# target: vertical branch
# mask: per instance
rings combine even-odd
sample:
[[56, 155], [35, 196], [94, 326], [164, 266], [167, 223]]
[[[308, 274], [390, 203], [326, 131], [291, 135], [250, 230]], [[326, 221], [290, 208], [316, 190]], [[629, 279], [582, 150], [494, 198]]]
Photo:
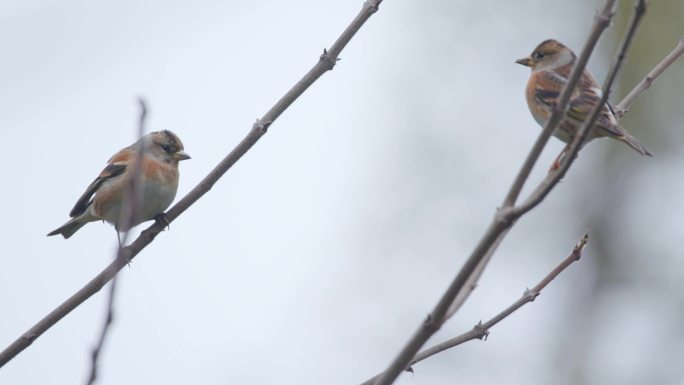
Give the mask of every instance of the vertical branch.
[[[130, 230], [130, 226], [134, 214], [138, 211], [141, 204], [141, 188], [139, 183], [142, 167], [142, 161], [146, 145], [143, 139], [145, 131], [145, 123], [147, 115], [147, 108], [145, 100], [139, 97], [140, 112], [138, 126], [138, 146], [134, 166], [133, 174], [130, 183], [129, 188], [125, 190], [121, 210], [122, 221], [124, 232], [123, 237], [119, 238], [115, 255], [115, 260], [122, 258], [122, 250], [128, 238]], [[111, 281], [108, 296], [106, 312], [104, 323], [97, 342], [91, 353], [91, 365], [87, 385], [93, 385], [97, 379], [99, 358], [110, 328], [114, 318], [114, 302], [116, 290], [117, 278], [115, 275]], [[119, 231], [116, 227], [117, 237], [119, 237]]]

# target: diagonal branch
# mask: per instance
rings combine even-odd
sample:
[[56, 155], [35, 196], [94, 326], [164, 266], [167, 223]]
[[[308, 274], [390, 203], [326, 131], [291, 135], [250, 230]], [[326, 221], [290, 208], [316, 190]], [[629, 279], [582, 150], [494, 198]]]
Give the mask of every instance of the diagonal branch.
[[[446, 320], [448, 309], [470, 280], [471, 276], [494, 245], [499, 243], [501, 234], [511, 227], [520, 216], [515, 216], [512, 207], [549, 137], [564, 115], [565, 107], [558, 107], [538, 138], [505, 199], [503, 206], [498, 212], [484, 235], [438, 302], [406, 344], [375, 383], [375, 385], [388, 385], [392, 384], [427, 340], [437, 331]], [[607, 0], [602, 10], [595, 18], [594, 24], [580, 56], [573, 70], [573, 77], [580, 76], [602, 32], [609, 26], [616, 0]], [[566, 93], [571, 91], [571, 83], [566, 88]], [[567, 105], [568, 93], [562, 101]]]
[[513, 209], [513, 217], [517, 218], [529, 211], [541, 202], [553, 188], [564, 176], [577, 155], [586, 137], [598, 118], [609, 96], [612, 91], [612, 87], [623, 64], [639, 24], [646, 10], [646, 0], [637, 0], [633, 17], [628, 30], [622, 43], [618, 54], [603, 84], [601, 99], [594, 108], [590, 116], [579, 129], [578, 133], [572, 142], [566, 149], [566, 155], [559, 168], [549, 173], [547, 176], [526, 200], [520, 205]]
[[86, 300], [97, 292], [139, 253], [159, 235], [167, 224], [173, 221], [211, 189], [216, 182], [266, 133], [268, 128], [285, 110], [319, 78], [336, 64], [339, 55], [349, 42], [370, 17], [377, 12], [382, 0], [367, 0], [358, 14], [328, 50], [324, 50], [317, 63], [269, 110], [253, 124], [252, 128], [239, 144], [191, 191], [177, 203], [166, 213], [167, 223], [156, 222], [141, 233], [139, 237], [128, 246], [124, 247], [118, 257], [100, 273], [77, 292], [42, 319], [0, 353], [0, 368], [32, 343], [43, 333]]
[[684, 35], [678, 41], [677, 46], [635, 87], [632, 90], [615, 108], [615, 113], [618, 118], [622, 118], [632, 105], [636, 99], [654, 83], [657, 79], [663, 73], [684, 54]]
[[614, 11], [616, 0], [607, 0], [601, 12], [596, 15], [592, 31], [584, 45], [580, 55], [575, 64], [567, 83], [559, 97], [558, 103], [553, 109], [550, 117], [526, 159], [503, 202], [503, 207], [512, 207], [515, 203], [523, 187], [542, 151], [555, 129], [557, 128], [566, 113], [571, 96], [602, 33], [610, 24]]
[[[418, 353], [410, 362], [406, 370], [412, 371], [411, 366], [441, 352], [475, 339], [486, 339], [491, 328], [526, 304], [534, 301], [544, 288], [574, 262], [579, 260], [582, 256], [582, 253], [589, 240], [589, 236], [586, 232], [584, 235], [573, 248], [569, 255], [564, 258], [559, 264], [536, 285], [531, 289], [526, 289], [521, 298], [516, 301], [491, 319], [483, 323], [479, 322], [470, 330], [460, 335], [437, 344]], [[371, 385], [381, 375], [379, 374], [374, 377], [362, 383], [361, 385]]]

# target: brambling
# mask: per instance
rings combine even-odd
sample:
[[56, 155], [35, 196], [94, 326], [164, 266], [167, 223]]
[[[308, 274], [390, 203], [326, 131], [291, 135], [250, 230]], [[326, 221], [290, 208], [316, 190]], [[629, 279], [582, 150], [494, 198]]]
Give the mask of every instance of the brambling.
[[[121, 150], [111, 157], [107, 165], [79, 199], [69, 214], [73, 218], [57, 229], [46, 235], [51, 236], [60, 234], [66, 239], [70, 237], [84, 225], [94, 221], [103, 220], [113, 224], [117, 232], [125, 231], [143, 222], [153, 219], [164, 212], [174, 199], [177, 191], [179, 177], [178, 162], [189, 158], [178, 136], [167, 130], [147, 134], [130, 146]], [[140, 146], [144, 146], [142, 150], [142, 161], [137, 181], [140, 194], [140, 202], [136, 206], [127, 227], [121, 212], [126, 191], [129, 187], [136, 169], [136, 162], [140, 150]]]
[[[539, 44], [529, 56], [515, 62], [531, 68], [531, 74], [526, 89], [526, 97], [529, 109], [536, 122], [543, 127], [551, 116], [552, 109], [557, 103], [564, 86], [570, 76], [576, 57], [573, 51], [558, 41], [550, 39]], [[570, 98], [566, 116], [552, 134], [565, 143], [571, 142], [583, 123], [589, 116], [594, 108], [600, 101], [602, 91], [590, 73], [585, 70], [581, 75], [578, 84]], [[642, 155], [652, 155], [642, 144], [618, 124], [611, 105], [607, 102], [602, 108], [596, 122], [587, 135], [584, 144], [596, 138], [607, 137], [619, 140], [627, 144]], [[553, 165], [558, 166], [562, 153]]]

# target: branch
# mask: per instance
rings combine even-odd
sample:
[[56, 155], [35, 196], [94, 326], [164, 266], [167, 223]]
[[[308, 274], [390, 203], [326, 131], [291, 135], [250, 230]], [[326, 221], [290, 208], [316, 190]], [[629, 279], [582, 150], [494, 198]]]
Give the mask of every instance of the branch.
[[[569, 255], [564, 258], [559, 264], [536, 285], [531, 289], [526, 289], [523, 294], [522, 297], [491, 319], [484, 323], [479, 322], [470, 330], [460, 335], [437, 344], [418, 353], [410, 362], [405, 371], [413, 372], [411, 366], [436, 354], [472, 340], [479, 339], [486, 339], [491, 328], [526, 304], [534, 301], [544, 288], [568, 267], [582, 257], [582, 253], [589, 240], [589, 234], [585, 233], [584, 235], [573, 248]], [[381, 375], [379, 374], [360, 385], [371, 385]]]
[[[145, 148], [145, 144], [141, 141], [145, 132], [145, 123], [148, 109], [145, 100], [141, 98], [139, 99], [140, 111], [137, 136], [140, 144], [137, 150], [137, 154], [130, 186], [126, 189], [120, 213], [124, 214], [124, 219], [122, 228], [127, 229], [124, 233], [123, 237], [119, 239], [115, 259], [119, 257], [130, 233], [130, 224], [135, 212], [139, 210], [141, 193], [139, 183], [142, 165], [143, 152]], [[97, 342], [91, 353], [91, 367], [87, 385], [93, 385], [97, 378], [99, 357], [110, 328], [114, 318], [114, 301], [116, 290], [117, 277], [115, 275], [111, 280], [104, 323], [99, 337]], [[118, 238], [120, 233], [116, 230]]]
[[503, 207], [498, 211], [489, 227], [482, 238], [437, 304], [406, 344], [375, 383], [375, 385], [391, 385], [408, 365], [417, 352], [425, 343], [441, 326], [445, 322], [448, 309], [469, 281], [472, 274], [494, 244], [498, 244], [501, 234], [511, 227], [520, 216], [515, 216], [512, 207], [549, 137], [564, 115], [573, 85], [576, 84], [600, 36], [610, 23], [616, 0], [606, 0], [603, 10], [595, 18], [594, 25], [574, 68], [569, 82], [564, 91], [558, 106], [540, 134], [504, 201]]
[[509, 230], [504, 230], [493, 243], [485, 255], [481, 260], [468, 278], [464, 286], [463, 290], [459, 291], [459, 292], [447, 311], [444, 319], [447, 319], [457, 312], [477, 286], [479, 279], [491, 258], [508, 231]]
[[603, 84], [601, 99], [594, 108], [590, 116], [581, 127], [573, 140], [564, 150], [566, 155], [558, 169], [550, 172], [530, 196], [526, 199], [524, 203], [513, 209], [513, 216], [516, 218], [521, 216], [539, 204], [563, 177], [576, 157], [586, 137], [598, 118], [609, 96], [612, 91], [612, 87], [618, 73], [621, 68], [639, 24], [646, 10], [646, 0], [637, 0], [633, 17], [628, 30], [622, 43], [618, 54]]
[[566, 85], [560, 95], [558, 103], [552, 110], [552, 113], [543, 130], [534, 145], [512, 185], [503, 203], [503, 207], [512, 207], [515, 203], [527, 179], [547, 142], [554, 131], [558, 126], [566, 113], [571, 96], [603, 31], [609, 26], [613, 15], [616, 0], [607, 0], [601, 12], [596, 15], [592, 30], [576, 62]]
[[677, 46], [631, 91], [615, 108], [615, 114], [618, 119], [623, 117], [637, 98], [653, 84], [657, 79], [663, 73], [676, 61], [684, 54], [684, 35], [679, 40]]
[[166, 213], [167, 223], [158, 221], [143, 231], [135, 241], [122, 249], [117, 258], [100, 273], [77, 292], [42, 319], [0, 353], [0, 368], [27, 347], [43, 333], [70, 312], [98, 291], [161, 233], [165, 226], [173, 221], [211, 189], [216, 182], [266, 133], [268, 128], [282, 113], [322, 75], [333, 68], [338, 60], [339, 55], [353, 37], [369, 18], [377, 11], [382, 0], [367, 0], [363, 5], [361, 10], [328, 50], [324, 50], [317, 63], [269, 110], [253, 124], [252, 128], [239, 144], [191, 191], [177, 203]]

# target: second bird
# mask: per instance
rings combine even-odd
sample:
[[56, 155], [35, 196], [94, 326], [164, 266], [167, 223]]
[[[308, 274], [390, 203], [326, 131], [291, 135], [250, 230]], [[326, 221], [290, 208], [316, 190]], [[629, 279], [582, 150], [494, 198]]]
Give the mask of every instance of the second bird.
[[[539, 44], [529, 56], [515, 62], [531, 68], [531, 74], [526, 89], [526, 97], [529, 108], [536, 122], [543, 127], [551, 116], [552, 110], [556, 105], [562, 91], [570, 76], [576, 57], [573, 51], [558, 41], [551, 39]], [[601, 98], [601, 90], [589, 72], [584, 70], [577, 85], [570, 98], [566, 116], [552, 134], [563, 142], [570, 143]], [[642, 144], [619, 125], [611, 107], [607, 102], [601, 110], [598, 119], [587, 135], [585, 143], [597, 138], [607, 137], [619, 140], [627, 144], [642, 155], [652, 155]]]

